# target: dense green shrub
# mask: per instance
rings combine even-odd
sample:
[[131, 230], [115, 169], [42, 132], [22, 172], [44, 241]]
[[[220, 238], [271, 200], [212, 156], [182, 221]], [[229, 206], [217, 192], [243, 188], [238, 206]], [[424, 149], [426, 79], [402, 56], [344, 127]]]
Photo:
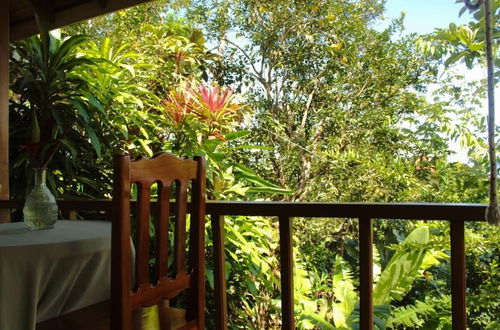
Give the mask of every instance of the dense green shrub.
[[[238, 0], [234, 1], [194, 1], [192, 5], [172, 15], [166, 2], [156, 2], [65, 28], [60, 39], [52, 35], [32, 38], [13, 45], [11, 60], [11, 172], [13, 197], [23, 197], [29, 172], [29, 152], [34, 145], [50, 151], [53, 145], [58, 147], [50, 163], [52, 188], [60, 196], [111, 197], [112, 157], [115, 152], [150, 155], [162, 150], [189, 157], [200, 154], [207, 158], [207, 186], [209, 199], [256, 199], [298, 201], [386, 201], [484, 202], [487, 193], [483, 135], [485, 119], [473, 113], [485, 92], [475, 84], [466, 85], [460, 76], [452, 74], [435, 90], [432, 101], [424, 97], [427, 84], [440, 82], [435, 77], [440, 64], [418, 50], [414, 35], [396, 41], [394, 35], [402, 30], [402, 20], [396, 20], [382, 33], [370, 27], [384, 13], [381, 1], [295, 2], [286, 7], [280, 2]], [[448, 224], [376, 220], [375, 225], [375, 319], [378, 328], [450, 328], [450, 309]], [[295, 303], [299, 328], [356, 328], [358, 324], [358, 221], [342, 219], [294, 219]], [[267, 329], [280, 327], [278, 238], [275, 219], [227, 217], [225, 226], [230, 328]], [[495, 327], [495, 316], [500, 313], [498, 301], [500, 233], [482, 224], [467, 224], [468, 317], [471, 328]], [[207, 313], [213, 313], [213, 259], [209, 224], [207, 224]], [[471, 163], [450, 162], [449, 138], [461, 141], [470, 151]], [[213, 328], [212, 317], [207, 317], [207, 327]]]

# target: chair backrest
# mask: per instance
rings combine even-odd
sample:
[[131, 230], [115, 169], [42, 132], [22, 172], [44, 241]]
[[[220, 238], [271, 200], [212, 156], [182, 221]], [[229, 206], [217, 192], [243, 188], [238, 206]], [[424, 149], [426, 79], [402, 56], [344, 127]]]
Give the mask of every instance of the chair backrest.
[[[204, 267], [205, 187], [205, 163], [202, 157], [192, 159], [181, 159], [169, 153], [161, 153], [150, 159], [141, 157], [131, 161], [129, 155], [115, 156], [114, 168], [111, 291], [111, 329], [116, 330], [127, 330], [132, 328], [132, 311], [140, 307], [157, 305], [164, 299], [171, 299], [189, 288], [186, 312], [187, 328], [204, 329]], [[132, 274], [131, 267], [131, 186], [137, 183], [137, 212], [135, 274], [135, 288], [131, 283]], [[176, 199], [174, 235], [174, 276], [170, 279], [168, 268], [169, 244], [168, 240], [170, 211], [170, 201], [172, 197]], [[155, 248], [156, 270], [155, 283], [151, 283], [149, 268], [150, 218], [152, 214], [155, 231]], [[186, 223], [188, 187], [192, 181], [188, 264], [186, 268]], [[151, 204], [150, 192], [152, 183], [158, 183], [158, 203]], [[170, 196], [172, 183], [176, 184], [176, 196]], [[151, 209], [156, 204], [156, 209]]]

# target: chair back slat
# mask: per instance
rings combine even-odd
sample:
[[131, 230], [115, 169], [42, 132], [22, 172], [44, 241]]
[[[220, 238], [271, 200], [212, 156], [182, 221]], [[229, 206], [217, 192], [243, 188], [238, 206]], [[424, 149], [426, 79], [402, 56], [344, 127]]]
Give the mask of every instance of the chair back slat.
[[137, 186], [138, 188], [137, 215], [137, 231], [136, 264], [135, 270], [136, 274], [137, 290], [145, 290], [149, 285], [149, 254], [150, 248], [149, 243], [150, 221], [150, 195], [151, 183], [149, 182], [139, 181]]
[[[170, 212], [170, 204], [171, 184], [160, 182], [158, 189], [159, 193], [158, 197], [159, 209], [157, 214], [156, 227], [156, 234], [157, 258], [160, 260], [168, 260], [169, 247], [168, 243], [168, 239]], [[167, 278], [168, 272], [168, 267], [167, 263], [157, 262], [156, 265], [158, 277], [158, 282]], [[161, 230], [161, 228], [166, 228], [166, 230]]]
[[[162, 299], [172, 299], [187, 288], [189, 296], [185, 319], [189, 323], [195, 322], [201, 330], [204, 326], [204, 266], [205, 188], [205, 166], [203, 157], [197, 157], [193, 160], [179, 158], [167, 153], [161, 153], [150, 159], [142, 157], [132, 161], [128, 155], [117, 156], [115, 160], [115, 176], [113, 200], [114, 209], [112, 246], [112, 329], [129, 330], [131, 326], [131, 310], [141, 306], [150, 306], [160, 303]], [[130, 210], [131, 184], [136, 184], [138, 196], [137, 207], [135, 278], [137, 285], [132, 288], [131, 283], [130, 257], [131, 253], [130, 242], [131, 227]], [[168, 264], [169, 252], [170, 200], [173, 196], [171, 187], [175, 182], [175, 213], [173, 257], [174, 257], [173, 278], [169, 278]], [[188, 187], [192, 183], [191, 195], [192, 209], [190, 220], [188, 270], [186, 266], [186, 223]], [[151, 204], [151, 186], [157, 183], [158, 203]], [[154, 249], [150, 248], [150, 223], [152, 219], [155, 231]], [[154, 250], [154, 278], [150, 278], [150, 253]]]
[[176, 213], [175, 236], [175, 240], [174, 247], [175, 245], [174, 258], [174, 267], [176, 276], [182, 272], [186, 272], [185, 261], [186, 245], [185, 247], [186, 237], [185, 233], [186, 223], [187, 197], [187, 182], [182, 181], [178, 181], [176, 199]]

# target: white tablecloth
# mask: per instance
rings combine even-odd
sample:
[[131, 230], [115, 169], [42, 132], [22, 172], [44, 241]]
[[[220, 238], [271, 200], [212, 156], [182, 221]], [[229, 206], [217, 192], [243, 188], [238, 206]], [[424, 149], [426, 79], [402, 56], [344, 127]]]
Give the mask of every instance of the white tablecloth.
[[111, 222], [93, 221], [58, 221], [53, 229], [34, 231], [29, 229], [22, 223], [0, 224], [0, 330], [26, 330], [35, 329], [36, 323], [108, 299], [110, 294], [111, 236]]

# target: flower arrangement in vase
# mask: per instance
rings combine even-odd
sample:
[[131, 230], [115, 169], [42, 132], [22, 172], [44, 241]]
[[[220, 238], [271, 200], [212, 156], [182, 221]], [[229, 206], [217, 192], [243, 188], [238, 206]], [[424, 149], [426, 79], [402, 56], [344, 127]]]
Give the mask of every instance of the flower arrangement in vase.
[[93, 128], [93, 120], [96, 116], [97, 108], [102, 110], [99, 102], [91, 92], [88, 83], [80, 77], [76, 68], [96, 66], [92, 59], [82, 57], [78, 51], [89, 41], [89, 37], [77, 35], [64, 39], [53, 35], [43, 28], [39, 35], [14, 43], [11, 59], [11, 69], [13, 76], [11, 86], [12, 96], [10, 102], [11, 114], [16, 121], [24, 124], [11, 128], [20, 145], [18, 160], [14, 167], [28, 166], [34, 168], [34, 187], [26, 197], [26, 202], [23, 210], [25, 223], [31, 228], [36, 229], [52, 228], [58, 217], [58, 211], [55, 199], [46, 183], [50, 174], [46, 169], [54, 156], [58, 161], [57, 166], [64, 166], [67, 161], [73, 162], [82, 150], [82, 145], [90, 144], [100, 156], [100, 143]]

